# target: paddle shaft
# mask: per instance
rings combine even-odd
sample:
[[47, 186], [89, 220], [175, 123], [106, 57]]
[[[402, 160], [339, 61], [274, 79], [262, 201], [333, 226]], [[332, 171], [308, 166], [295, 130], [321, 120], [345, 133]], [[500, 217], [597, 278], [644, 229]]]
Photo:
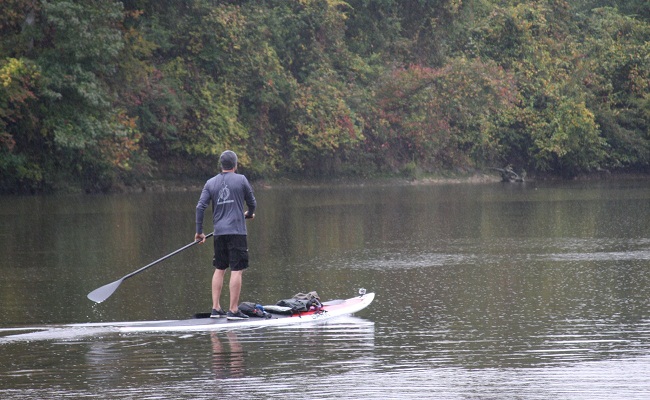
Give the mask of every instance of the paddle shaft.
[[[196, 244], [200, 241], [195, 241], [190, 243], [159, 259], [139, 269], [124, 276], [119, 280], [123, 281], [135, 275], [140, 273], [149, 268], [185, 250], [190, 247], [194, 246]], [[214, 235], [211, 233], [205, 236], [206, 239]]]
[[[200, 242], [201, 241], [194, 241], [155, 261], [135, 271], [130, 273], [115, 281], [96, 289], [87, 295], [89, 299], [100, 304], [102, 302], [112, 295], [122, 282], [127, 279], [142, 272], [147, 269], [175, 255]], [[206, 234], [206, 239], [212, 236], [215, 233]]]

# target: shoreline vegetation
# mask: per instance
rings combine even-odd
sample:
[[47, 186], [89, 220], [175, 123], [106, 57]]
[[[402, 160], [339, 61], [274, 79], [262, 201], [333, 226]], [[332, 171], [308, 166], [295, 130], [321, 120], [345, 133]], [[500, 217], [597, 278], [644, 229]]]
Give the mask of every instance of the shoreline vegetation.
[[650, 171], [650, 3], [646, 0], [515, 0], [414, 1], [410, 0], [193, 1], [15, 0], [0, 2], [0, 193], [51, 193], [78, 189], [91, 194], [172, 186], [156, 181], [161, 177], [201, 178], [214, 172], [214, 161], [226, 148], [237, 152], [243, 172], [251, 181], [357, 181], [391, 179], [429, 183], [484, 180], [483, 171], [513, 168], [507, 179], [517, 181], [523, 169], [538, 179], [599, 179], [611, 172]]

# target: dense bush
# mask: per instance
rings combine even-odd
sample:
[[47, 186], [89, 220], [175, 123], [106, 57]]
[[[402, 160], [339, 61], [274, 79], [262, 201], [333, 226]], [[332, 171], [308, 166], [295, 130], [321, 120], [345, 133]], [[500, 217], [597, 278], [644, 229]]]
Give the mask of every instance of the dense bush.
[[300, 173], [319, 176], [438, 171], [508, 165], [529, 171], [569, 176], [600, 169], [645, 170], [650, 166], [650, 25], [647, 1], [568, 1], [445, 0], [437, 2], [405, 0], [261, 0], [257, 1], [173, 0], [5, 0], [0, 5], [0, 192], [43, 191], [74, 184], [94, 193], [156, 175], [201, 176], [215, 172], [217, 155], [227, 147], [239, 153], [241, 168], [253, 178]]

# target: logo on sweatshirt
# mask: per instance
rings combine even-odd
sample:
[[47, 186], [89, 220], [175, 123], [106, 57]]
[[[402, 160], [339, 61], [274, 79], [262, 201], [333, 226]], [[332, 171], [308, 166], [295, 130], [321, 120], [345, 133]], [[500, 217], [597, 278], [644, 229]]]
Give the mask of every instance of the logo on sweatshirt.
[[217, 202], [218, 206], [220, 204], [224, 204], [233, 202], [234, 200], [230, 199], [230, 191], [225, 182], [219, 192], [219, 196]]

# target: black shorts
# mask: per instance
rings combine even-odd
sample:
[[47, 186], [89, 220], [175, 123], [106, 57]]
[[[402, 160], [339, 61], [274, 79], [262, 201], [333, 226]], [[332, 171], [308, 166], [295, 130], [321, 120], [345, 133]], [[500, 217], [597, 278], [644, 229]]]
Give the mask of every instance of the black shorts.
[[217, 269], [224, 270], [230, 267], [232, 271], [240, 271], [247, 268], [249, 259], [248, 254], [247, 239], [247, 235], [220, 235], [214, 237], [214, 251], [213, 266]]

